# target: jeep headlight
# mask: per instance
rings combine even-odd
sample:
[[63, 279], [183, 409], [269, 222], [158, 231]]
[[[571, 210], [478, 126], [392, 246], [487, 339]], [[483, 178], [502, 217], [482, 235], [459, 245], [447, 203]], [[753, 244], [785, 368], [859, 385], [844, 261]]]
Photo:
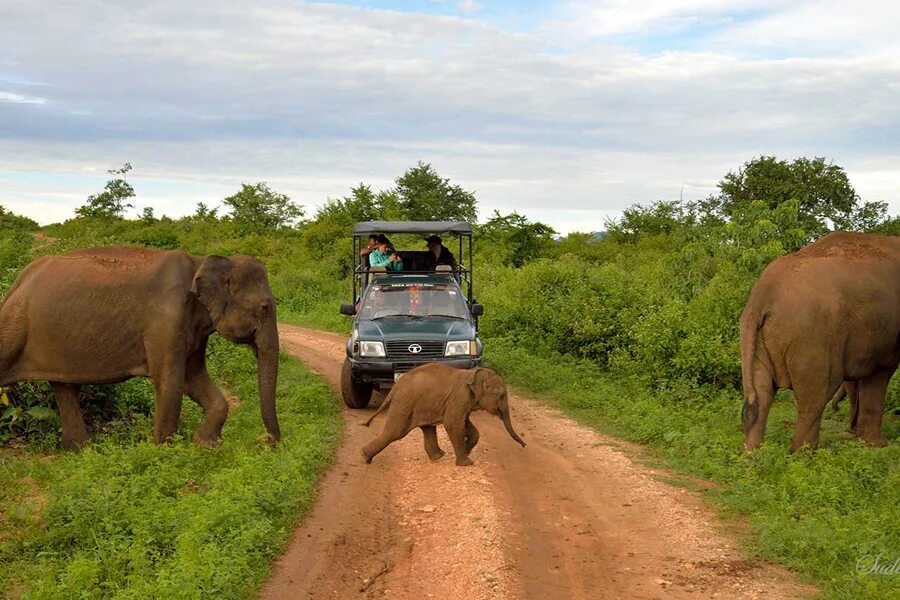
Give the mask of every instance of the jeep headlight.
[[359, 341], [359, 348], [360, 356], [365, 357], [385, 357], [385, 351], [383, 343], [379, 341]]
[[478, 352], [474, 341], [451, 341], [446, 344], [445, 352], [445, 356], [465, 356], [474, 355]]

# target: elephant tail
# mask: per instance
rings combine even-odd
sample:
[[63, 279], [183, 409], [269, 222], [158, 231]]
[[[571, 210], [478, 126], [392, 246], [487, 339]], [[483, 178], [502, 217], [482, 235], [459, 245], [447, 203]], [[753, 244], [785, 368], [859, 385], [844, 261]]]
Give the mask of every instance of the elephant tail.
[[831, 406], [834, 411], [839, 410], [839, 405], [847, 396], [847, 384], [845, 383], [840, 387], [831, 401]]
[[381, 413], [389, 408], [389, 407], [393, 393], [393, 388], [384, 399], [379, 407], [376, 412], [372, 414], [368, 420], [364, 423], [362, 425], [366, 427], [369, 427], [374, 419]]
[[746, 431], [755, 424], [759, 416], [759, 408], [754, 377], [754, 365], [758, 335], [766, 317], [765, 313], [755, 308], [752, 296], [741, 317], [740, 328], [740, 340], [742, 377], [744, 397], [744, 403], [742, 411], [742, 419]]

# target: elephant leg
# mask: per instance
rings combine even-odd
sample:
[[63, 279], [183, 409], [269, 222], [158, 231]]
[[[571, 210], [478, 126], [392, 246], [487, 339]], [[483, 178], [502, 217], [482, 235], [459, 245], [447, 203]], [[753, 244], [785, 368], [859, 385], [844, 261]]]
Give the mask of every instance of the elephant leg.
[[186, 383], [186, 394], [203, 408], [205, 415], [205, 419], [194, 435], [195, 442], [204, 447], [210, 448], [215, 446], [219, 443], [222, 429], [228, 415], [228, 405], [222, 393], [213, 382], [204, 368], [203, 370], [190, 377]]
[[454, 449], [456, 460], [455, 464], [458, 466], [468, 466], [474, 464], [469, 455], [466, 438], [466, 429], [465, 420], [460, 421], [452, 420], [454, 421], [444, 422], [444, 427], [450, 439]]
[[468, 454], [472, 451], [478, 443], [480, 436], [479, 432], [468, 417], [465, 422], [466, 447]]
[[80, 447], [87, 443], [89, 437], [79, 405], [79, 398], [80, 386], [51, 382], [51, 387], [58, 405], [62, 432], [62, 444], [65, 449], [74, 449]]
[[858, 382], [855, 381], [851, 382], [847, 382], [843, 385], [850, 403], [850, 418], [849, 431], [855, 434], [859, 433], [858, 432], [859, 406], [859, 386]]
[[829, 382], [827, 378], [806, 378], [794, 382], [794, 392], [798, 413], [794, 437], [789, 451], [794, 452], [807, 444], [812, 450], [818, 447], [822, 415], [826, 406], [841, 384], [841, 381]]
[[745, 450], [752, 450], [760, 447], [764, 440], [768, 414], [775, 395], [775, 386], [770, 373], [761, 363], [754, 361], [754, 387], [756, 399], [756, 405], [752, 407], [745, 403], [743, 416], [745, 432]]
[[884, 446], [888, 443], [882, 432], [882, 423], [887, 387], [893, 373], [894, 369], [883, 369], [858, 382], [857, 413], [857, 432], [860, 439], [873, 446]]
[[180, 416], [181, 405], [184, 392], [183, 370], [173, 367], [166, 370], [152, 378], [156, 393], [155, 402], [155, 416], [154, 439], [155, 443], [163, 443], [169, 440], [177, 429]]
[[446, 453], [439, 447], [436, 430], [436, 426], [432, 425], [427, 425], [420, 428], [423, 433], [425, 450], [430, 460], [435, 461], [443, 457]]
[[389, 421], [385, 426], [385, 428], [382, 433], [366, 445], [361, 451], [366, 463], [371, 463], [374, 457], [382, 451], [393, 442], [403, 438], [409, 433], [409, 429], [397, 428], [391, 426]]

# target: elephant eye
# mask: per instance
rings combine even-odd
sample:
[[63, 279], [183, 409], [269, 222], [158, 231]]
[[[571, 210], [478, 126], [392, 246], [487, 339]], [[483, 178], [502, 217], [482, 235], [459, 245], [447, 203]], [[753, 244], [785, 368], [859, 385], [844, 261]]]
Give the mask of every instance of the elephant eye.
[[267, 301], [257, 307], [257, 315], [261, 318], [268, 316], [271, 310], [270, 303]]

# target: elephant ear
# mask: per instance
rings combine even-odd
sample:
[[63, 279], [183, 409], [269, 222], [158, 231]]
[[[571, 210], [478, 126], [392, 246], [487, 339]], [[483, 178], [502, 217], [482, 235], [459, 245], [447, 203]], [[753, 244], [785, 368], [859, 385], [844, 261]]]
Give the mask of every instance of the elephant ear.
[[208, 256], [202, 261], [193, 278], [191, 291], [208, 310], [214, 324], [218, 323], [224, 313], [227, 306], [229, 297], [228, 292], [229, 275], [232, 268], [232, 261], [224, 257], [218, 256]]
[[467, 371], [464, 378], [464, 382], [468, 387], [471, 395], [475, 404], [478, 404], [483, 391], [483, 384], [484, 376], [481, 374], [483, 370], [480, 366]]

